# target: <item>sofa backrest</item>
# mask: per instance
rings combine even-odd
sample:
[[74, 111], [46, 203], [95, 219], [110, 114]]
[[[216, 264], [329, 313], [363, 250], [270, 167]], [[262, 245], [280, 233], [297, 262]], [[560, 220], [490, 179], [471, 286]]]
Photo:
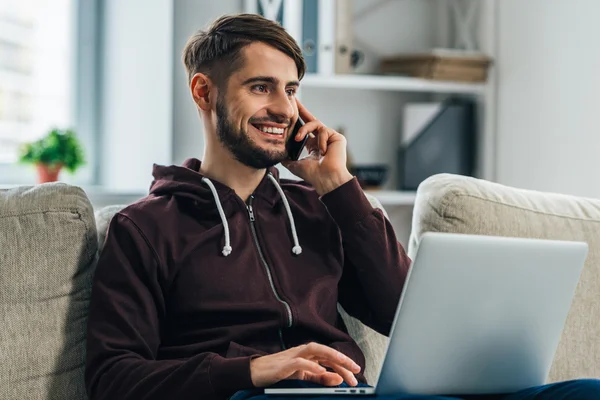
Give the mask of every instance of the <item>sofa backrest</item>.
[[85, 399], [84, 373], [87, 314], [97, 250], [97, 239], [92, 207], [85, 194], [81, 189], [63, 184], [55, 183], [0, 191], [0, 399]]
[[588, 242], [589, 252], [554, 361], [549, 378], [550, 382], [579, 378], [600, 376], [600, 200], [589, 199], [557, 194], [518, 189], [478, 179], [448, 174], [440, 174], [428, 178], [418, 188], [409, 247], [409, 256], [414, 257], [423, 233], [429, 231], [577, 241]]

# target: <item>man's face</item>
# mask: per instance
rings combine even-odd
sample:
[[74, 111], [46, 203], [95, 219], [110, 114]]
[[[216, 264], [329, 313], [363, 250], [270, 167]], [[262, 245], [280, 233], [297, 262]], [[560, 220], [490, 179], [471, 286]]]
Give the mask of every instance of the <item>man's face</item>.
[[253, 43], [242, 50], [244, 61], [243, 67], [232, 74], [227, 83], [225, 93], [220, 92], [216, 103], [217, 123], [217, 135], [222, 144], [227, 148], [238, 161], [252, 168], [260, 169], [272, 166], [287, 158], [285, 143], [290, 134], [297, 117], [297, 106], [295, 100], [295, 94], [299, 83], [297, 68], [293, 60], [282, 52], [262, 43]]

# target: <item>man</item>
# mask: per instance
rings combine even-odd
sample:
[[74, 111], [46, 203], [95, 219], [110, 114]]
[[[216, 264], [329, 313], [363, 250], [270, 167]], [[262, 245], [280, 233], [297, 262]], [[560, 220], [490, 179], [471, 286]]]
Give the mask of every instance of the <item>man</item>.
[[[248, 398], [254, 394], [252, 389], [270, 386], [282, 381], [311, 383], [326, 386], [363, 384], [364, 355], [349, 336], [337, 309], [338, 302], [352, 315], [381, 333], [388, 335], [410, 261], [382, 212], [372, 208], [353, 176], [346, 170], [346, 143], [343, 136], [322, 124], [294, 97], [306, 67], [299, 47], [279, 25], [256, 15], [239, 15], [220, 18], [206, 30], [191, 37], [182, 56], [188, 73], [191, 94], [205, 127], [205, 154], [202, 162], [192, 158], [182, 166], [155, 166], [150, 195], [117, 214], [112, 220], [96, 272], [89, 315], [86, 384], [91, 399], [205, 399]], [[312, 156], [299, 161], [287, 161], [286, 142], [298, 117], [307, 122], [293, 140], [315, 133], [307, 143]], [[550, 395], [572, 388], [576, 393], [600, 393], [596, 381], [582, 381], [537, 390]], [[304, 182], [280, 180], [274, 165], [281, 162]]]

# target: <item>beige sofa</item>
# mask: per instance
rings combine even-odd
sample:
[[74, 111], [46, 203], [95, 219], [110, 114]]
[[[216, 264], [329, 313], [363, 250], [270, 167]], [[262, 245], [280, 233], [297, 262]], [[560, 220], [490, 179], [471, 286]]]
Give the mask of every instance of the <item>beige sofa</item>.
[[[49, 184], [35, 187], [23, 187], [0, 192], [0, 399], [85, 399], [83, 376], [87, 306], [99, 242], [102, 243], [107, 221], [120, 206], [94, 211], [86, 195], [81, 189], [63, 184]], [[438, 175], [430, 178], [420, 186], [415, 205], [409, 253], [414, 255], [423, 231], [434, 231], [576, 240], [586, 241], [590, 247], [589, 255], [551, 372], [550, 381], [581, 377], [600, 377], [600, 201], [514, 189], [485, 181], [451, 175]], [[344, 314], [353, 335], [367, 355], [367, 378], [374, 384], [387, 340]]]

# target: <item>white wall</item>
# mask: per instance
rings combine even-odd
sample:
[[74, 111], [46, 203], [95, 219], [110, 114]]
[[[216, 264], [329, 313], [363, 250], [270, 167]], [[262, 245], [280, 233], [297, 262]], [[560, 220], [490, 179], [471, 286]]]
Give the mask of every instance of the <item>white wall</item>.
[[519, 187], [600, 198], [600, 122], [598, 118], [600, 107], [600, 52], [598, 42], [600, 31], [598, 20], [600, 13], [600, 2], [596, 0], [526, 0], [502, 0], [498, 2], [499, 12], [498, 50], [497, 157], [497, 180], [502, 183]]
[[172, 158], [173, 162], [179, 164], [189, 157], [202, 158], [204, 149], [203, 126], [190, 95], [185, 70], [181, 61], [181, 53], [189, 37], [198, 30], [203, 28], [211, 21], [224, 14], [242, 12], [242, 0], [197, 1], [199, 0], [176, 0], [174, 9], [173, 58], [173, 137], [173, 151]]
[[147, 190], [151, 179], [152, 163], [171, 163], [172, 106], [173, 2], [169, 0], [153, 0], [150, 7], [147, 0], [105, 0], [103, 16], [102, 77], [102, 93], [100, 127], [103, 148], [101, 162], [101, 184], [111, 190]]
[[102, 93], [100, 127], [102, 138], [102, 154], [100, 172], [100, 183], [109, 190], [146, 193], [152, 178], [151, 173], [153, 163], [163, 164], [180, 163], [187, 157], [203, 157], [203, 127], [190, 96], [185, 71], [181, 59], [181, 53], [189, 36], [223, 14], [243, 11], [240, 0], [201, 1], [193, 0], [106, 0], [104, 4], [103, 21], [101, 80]]

